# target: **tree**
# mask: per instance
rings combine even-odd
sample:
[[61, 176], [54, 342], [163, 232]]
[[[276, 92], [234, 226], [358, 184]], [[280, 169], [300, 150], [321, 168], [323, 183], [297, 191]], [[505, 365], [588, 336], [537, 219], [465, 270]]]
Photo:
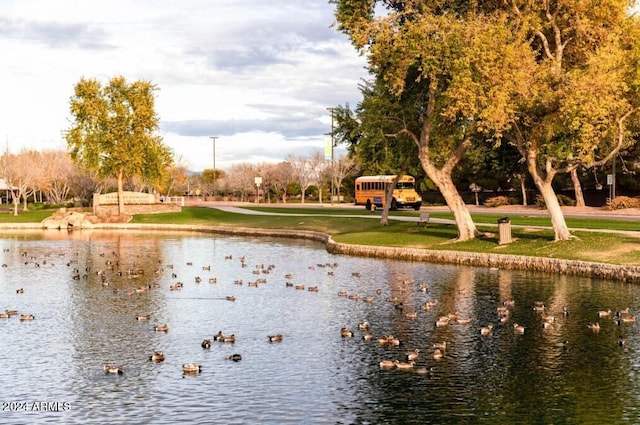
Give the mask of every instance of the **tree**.
[[[338, 29], [346, 33], [359, 50], [368, 55], [370, 70], [374, 76], [374, 84], [365, 97], [362, 108], [377, 110], [372, 121], [386, 126], [385, 135], [394, 135], [398, 141], [390, 150], [405, 144], [401, 137], [410, 140], [417, 149], [417, 156], [426, 174], [438, 188], [454, 216], [458, 230], [458, 240], [469, 240], [479, 234], [463, 201], [452, 180], [452, 172], [473, 142], [501, 134], [509, 125], [514, 113], [509, 108], [515, 98], [521, 97], [530, 87], [532, 57], [522, 54], [527, 41], [519, 34], [511, 34], [507, 23], [500, 17], [479, 17], [471, 13], [462, 13], [464, 4], [457, 2], [422, 1], [397, 2], [385, 1], [331, 0], [336, 6]], [[379, 6], [387, 6], [387, 14], [376, 18], [375, 13]], [[454, 13], [443, 13], [448, 4], [459, 10]]]
[[344, 179], [350, 176], [354, 176], [359, 170], [358, 166], [354, 158], [350, 155], [341, 155], [335, 162], [334, 160], [332, 175], [334, 179], [334, 183], [337, 190], [338, 202], [340, 202], [341, 196], [341, 187]]
[[318, 199], [319, 203], [323, 204], [323, 188], [327, 175], [330, 165], [325, 159], [324, 154], [320, 151], [315, 151], [309, 159], [309, 164], [312, 176], [316, 183], [318, 190]]
[[313, 183], [313, 174], [309, 158], [295, 155], [289, 155], [286, 160], [291, 166], [295, 180], [299, 183], [301, 192], [301, 203], [305, 204], [306, 191]]
[[104, 88], [97, 80], [83, 78], [76, 84], [73, 95], [70, 100], [70, 111], [73, 123], [66, 133], [66, 139], [72, 158], [88, 170], [96, 171], [101, 178], [112, 177], [117, 178], [118, 194], [118, 215], [124, 214], [123, 184], [125, 179], [136, 176], [157, 185], [167, 169], [172, 163], [172, 152], [155, 133], [159, 128], [159, 119], [155, 111], [155, 100], [154, 93], [158, 88], [146, 80], [129, 83], [121, 75], [111, 79]]

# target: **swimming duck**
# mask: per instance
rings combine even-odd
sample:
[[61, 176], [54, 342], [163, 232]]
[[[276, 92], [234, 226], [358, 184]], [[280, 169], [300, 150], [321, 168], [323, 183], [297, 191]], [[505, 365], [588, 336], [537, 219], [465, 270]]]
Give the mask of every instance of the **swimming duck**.
[[232, 295], [230, 296], [226, 296], [226, 300], [231, 301], [232, 301], [232, 302], [236, 300], [236, 297]]
[[404, 370], [414, 369], [413, 368], [415, 363], [413, 361], [405, 362], [401, 362], [397, 360], [393, 363], [395, 363], [397, 369]]
[[231, 335], [224, 337], [222, 341], [226, 343], [235, 343], [236, 339], [234, 334], [231, 334]]
[[225, 338], [220, 330], [215, 336], [214, 334], [213, 340], [216, 341], [221, 341]]
[[443, 350], [435, 349], [433, 354], [433, 358], [437, 360], [442, 359], [444, 356]]
[[19, 319], [22, 321], [30, 321], [35, 319], [34, 315], [30, 314], [20, 314], [20, 315]]
[[204, 349], [209, 349], [211, 346], [211, 340], [207, 339], [204, 339], [201, 344], [201, 347]]
[[365, 330], [369, 329], [370, 325], [371, 324], [367, 321], [364, 321], [358, 324], [358, 329], [361, 330]]
[[24, 289], [22, 288], [20, 288], [16, 290], [17, 295], [18, 294], [22, 294], [24, 293]]
[[364, 302], [369, 303], [373, 303], [375, 300], [376, 299], [372, 296], [365, 296], [363, 299]]
[[483, 335], [489, 335], [492, 331], [493, 326], [492, 324], [488, 324], [480, 329], [480, 334]]
[[419, 354], [420, 350], [416, 348], [414, 351], [408, 352], [406, 353], [406, 357], [408, 361], [416, 361], [419, 356]]
[[525, 327], [516, 323], [512, 326], [514, 327], [514, 332], [517, 334], [524, 334], [525, 330]]
[[160, 332], [167, 332], [169, 328], [168, 329], [168, 324], [163, 324], [165, 325], [156, 325], [154, 328], [155, 331]]
[[149, 356], [149, 360], [155, 362], [161, 362], [165, 360], [165, 356], [163, 352], [161, 351], [154, 351], [154, 353], [153, 354]]
[[236, 362], [238, 362], [242, 360], [242, 356], [239, 354], [232, 354], [227, 357], [227, 359]]
[[123, 372], [121, 366], [112, 365], [108, 365], [108, 364], [104, 366], [104, 369], [105, 373], [112, 374], [122, 374]]
[[587, 327], [592, 330], [597, 331], [601, 330], [600, 329], [600, 326], [598, 322], [594, 322], [596, 323], [591, 323], [587, 324]]
[[353, 336], [353, 332], [349, 329], [344, 327], [342, 328], [341, 329], [341, 336], [344, 338], [349, 338]]
[[269, 342], [280, 342], [284, 339], [283, 338], [282, 334], [276, 334], [274, 335], [267, 335]]
[[194, 363], [190, 363], [186, 364], [183, 364], [183, 372], [186, 373], [200, 373], [202, 368], [200, 364]]
[[435, 343], [433, 344], [433, 348], [436, 349], [442, 350], [446, 350], [447, 346], [447, 342], [445, 341], [441, 341], [443, 342]]
[[609, 308], [608, 310], [604, 310], [598, 311], [598, 317], [602, 318], [603, 317], [607, 317], [611, 315], [612, 312]]
[[138, 315], [136, 318], [136, 320], [141, 321], [149, 320], [150, 318], [150, 314], [146, 314], [148, 315]]
[[362, 337], [364, 341], [371, 341], [373, 339], [373, 335], [370, 333], [364, 333]]
[[623, 346], [626, 344], [626, 339], [621, 336], [619, 336], [617, 342], [618, 346], [622, 347]]
[[383, 360], [379, 362], [379, 367], [382, 369], [393, 369], [397, 366], [396, 365], [395, 361], [389, 360]]
[[6, 319], [10, 317], [10, 315], [5, 312], [1, 312], [3, 313], [0, 313], [0, 319]]

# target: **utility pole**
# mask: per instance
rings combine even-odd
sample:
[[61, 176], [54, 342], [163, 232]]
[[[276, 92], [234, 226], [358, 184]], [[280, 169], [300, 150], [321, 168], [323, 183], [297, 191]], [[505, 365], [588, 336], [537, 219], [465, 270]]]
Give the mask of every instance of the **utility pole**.
[[331, 192], [330, 196], [331, 202], [332, 207], [334, 203], [334, 146], [334, 109], [336, 109], [332, 107], [327, 108], [331, 115], [331, 131], [330, 135], [331, 151], [331, 171], [330, 175], [331, 181]]

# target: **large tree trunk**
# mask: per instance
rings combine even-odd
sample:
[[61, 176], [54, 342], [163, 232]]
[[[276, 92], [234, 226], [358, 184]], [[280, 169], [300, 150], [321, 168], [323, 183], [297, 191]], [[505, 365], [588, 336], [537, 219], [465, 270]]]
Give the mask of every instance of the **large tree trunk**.
[[428, 177], [432, 180], [439, 190], [443, 197], [447, 205], [453, 214], [458, 231], [458, 236], [457, 241], [464, 241], [472, 239], [480, 235], [473, 221], [470, 213], [453, 182], [450, 172], [444, 171], [436, 168], [431, 162], [425, 161], [421, 161], [424, 169]]
[[401, 175], [402, 174], [398, 174], [391, 183], [386, 186], [385, 195], [385, 201], [382, 212], [381, 216], [380, 225], [384, 226], [388, 225], [389, 212], [391, 207], [391, 205], [393, 198], [393, 192]]
[[576, 168], [571, 170], [570, 174], [574, 188], [576, 204], [577, 207], [585, 207], [585, 202], [581, 185]]
[[117, 181], [118, 199], [118, 215], [120, 216], [124, 215], [125, 208], [124, 207], [123, 186], [123, 169], [120, 169], [118, 173]]
[[[553, 178], [553, 174], [548, 174], [546, 179], [543, 179], [536, 165], [535, 161], [528, 161], [529, 171], [544, 201], [545, 205], [550, 217], [555, 236], [554, 241], [569, 240], [571, 235], [565, 221], [563, 213], [554, 190], [551, 185]], [[530, 154], [529, 158], [535, 157], [535, 154]]]

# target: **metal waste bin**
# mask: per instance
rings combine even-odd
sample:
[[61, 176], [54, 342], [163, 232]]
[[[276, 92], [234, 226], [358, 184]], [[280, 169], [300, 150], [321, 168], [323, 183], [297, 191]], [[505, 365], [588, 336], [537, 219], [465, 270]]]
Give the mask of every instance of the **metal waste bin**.
[[511, 227], [510, 221], [508, 217], [503, 217], [498, 219], [498, 225], [499, 239], [498, 241], [499, 245], [511, 243], [512, 242]]

